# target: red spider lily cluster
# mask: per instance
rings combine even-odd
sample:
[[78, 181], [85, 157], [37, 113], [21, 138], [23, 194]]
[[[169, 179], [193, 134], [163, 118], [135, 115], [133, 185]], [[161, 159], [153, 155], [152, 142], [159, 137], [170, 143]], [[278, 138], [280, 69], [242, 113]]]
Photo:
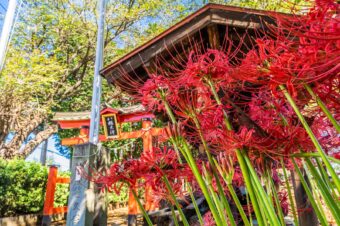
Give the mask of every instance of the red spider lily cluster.
[[[176, 119], [176, 124], [181, 126], [181, 136], [185, 137], [199, 157], [197, 164], [202, 169], [210, 170], [205, 151], [214, 156], [222, 171], [229, 173], [232, 167], [233, 172], [229, 175], [235, 187], [243, 186], [243, 178], [236, 159], [235, 149], [245, 150], [258, 174], [262, 174], [270, 168], [276, 184], [280, 183], [276, 170], [281, 160], [291, 169], [289, 158], [292, 154], [304, 152], [314, 152], [315, 148], [309, 136], [282, 92], [282, 87], [286, 88], [303, 114], [323, 148], [337, 157], [336, 149], [340, 144], [340, 138], [334, 127], [317, 105], [316, 99], [304, 88], [308, 85], [325, 105], [338, 122], [340, 118], [339, 112], [340, 102], [339, 81], [340, 65], [340, 29], [339, 16], [340, 4], [329, 0], [319, 0], [307, 15], [300, 16], [286, 15], [274, 15], [277, 22], [275, 26], [269, 25], [267, 33], [255, 39], [253, 43], [245, 43], [251, 49], [246, 52], [241, 51], [240, 45], [226, 38], [227, 47], [223, 49], [210, 49], [190, 52], [185, 63], [182, 59], [174, 59], [175, 64], [169, 69], [163, 68], [169, 63], [160, 61], [157, 73], [152, 75], [141, 87], [136, 87], [137, 97], [151, 111], [172, 111]], [[96, 181], [116, 190], [116, 182], [127, 182], [132, 186], [137, 185], [139, 179], [143, 178], [144, 182], [152, 185], [155, 196], [167, 197], [168, 191], [162, 180], [163, 175], [168, 178], [176, 194], [181, 195], [181, 178], [195, 185], [193, 174], [185, 163], [180, 164], [175, 151], [171, 149], [154, 148], [153, 152], [143, 153], [140, 159], [129, 160], [112, 165], [106, 176], [99, 176]], [[278, 195], [284, 214], [288, 212], [287, 194], [279, 191]], [[210, 213], [204, 216], [205, 225], [214, 224]], [[222, 183], [228, 196], [228, 187]], [[212, 183], [217, 191], [214, 179]], [[225, 122], [227, 117], [230, 124]]]
[[[339, 15], [335, 12], [339, 11], [339, 4], [329, 1], [318, 1], [315, 7], [305, 16], [296, 16], [276, 15], [277, 25], [269, 27], [269, 34], [256, 39], [252, 45], [252, 49], [240, 57], [240, 48], [230, 48], [235, 46], [231, 40], [226, 40], [230, 47], [223, 50], [209, 49], [205, 51], [192, 51], [189, 55], [186, 62], [181, 64], [176, 70], [166, 71], [151, 76], [141, 89], [141, 100], [151, 109], [160, 110], [160, 103], [168, 102], [177, 118], [186, 128], [187, 136], [191, 137], [190, 141], [199, 145], [201, 141], [199, 134], [202, 133], [205, 140], [208, 144], [212, 153], [227, 152], [232, 155], [234, 149], [245, 147], [254, 157], [267, 156], [273, 160], [303, 151], [309, 152], [314, 150], [314, 146], [290, 105], [289, 105], [278, 87], [283, 84], [292, 96], [309, 121], [310, 125], [325, 149], [330, 150], [338, 145], [340, 140], [338, 134], [316, 105], [315, 101], [303, 87], [309, 84], [329, 109], [337, 120], [339, 119], [339, 103], [340, 43], [339, 39], [340, 35]], [[228, 113], [234, 127], [233, 131], [227, 130], [223, 122], [223, 116], [224, 112]], [[213, 97], [212, 86], [221, 98], [222, 103], [218, 103]]]
[[144, 187], [146, 184], [152, 187], [154, 194], [154, 199], [157, 200], [166, 199], [171, 201], [169, 193], [163, 180], [163, 176], [166, 176], [170, 183], [176, 195], [181, 196], [182, 194], [183, 181], [184, 179], [195, 184], [191, 171], [187, 165], [179, 163], [176, 152], [173, 149], [165, 147], [162, 148], [154, 147], [151, 151], [143, 152], [139, 159], [128, 159], [121, 162], [114, 163], [107, 171], [95, 174], [91, 179], [103, 188], [106, 187], [110, 191], [114, 191], [118, 194], [121, 186], [126, 183], [131, 187]]

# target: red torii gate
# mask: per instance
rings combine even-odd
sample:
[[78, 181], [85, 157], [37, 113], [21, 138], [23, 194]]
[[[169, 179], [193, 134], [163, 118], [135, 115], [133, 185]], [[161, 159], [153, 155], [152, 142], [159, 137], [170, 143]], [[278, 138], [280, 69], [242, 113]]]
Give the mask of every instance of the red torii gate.
[[[100, 113], [101, 116], [115, 114], [116, 116], [118, 125], [125, 123], [142, 121], [142, 129], [137, 131], [125, 132], [119, 132], [117, 138], [110, 139], [103, 135], [99, 135], [100, 142], [103, 142], [111, 140], [119, 140], [137, 138], [143, 138], [143, 152], [152, 150], [152, 139], [157, 136], [165, 138], [167, 137], [166, 128], [152, 128], [152, 119], [156, 117], [151, 113], [146, 111], [141, 105], [117, 109], [109, 108], [104, 108]], [[80, 133], [78, 137], [66, 138], [62, 139], [61, 144], [66, 146], [70, 146], [88, 143], [89, 139], [90, 112], [78, 112], [73, 113], [68, 112], [66, 113], [58, 112], [52, 120], [59, 124], [61, 129], [80, 129]], [[139, 212], [138, 205], [130, 189], [128, 204], [128, 213], [129, 219], [127, 220], [133, 224], [136, 218], [136, 216]], [[157, 207], [153, 201], [151, 194], [152, 190], [148, 185], [145, 189], [145, 209], [148, 211], [155, 210]], [[100, 125], [103, 126], [102, 116], [100, 118]]]

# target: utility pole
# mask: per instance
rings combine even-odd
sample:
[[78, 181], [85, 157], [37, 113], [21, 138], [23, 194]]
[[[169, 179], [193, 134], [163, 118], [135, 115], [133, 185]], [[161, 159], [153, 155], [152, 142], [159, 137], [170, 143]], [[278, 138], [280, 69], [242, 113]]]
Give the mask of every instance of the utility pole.
[[94, 74], [93, 86], [92, 103], [91, 111], [90, 128], [89, 140], [91, 144], [97, 145], [99, 140], [99, 132], [100, 112], [101, 90], [102, 81], [101, 77], [99, 73], [100, 69], [102, 69], [103, 65], [103, 59], [104, 37], [104, 29], [105, 7], [105, 0], [98, 0], [99, 6], [99, 18], [97, 36], [96, 56]]
[[15, 17], [15, 13], [18, 1], [16, 0], [9, 0], [9, 2], [5, 18], [4, 22], [0, 39], [0, 72], [2, 71], [6, 55], [6, 52], [9, 39], [12, 29]]
[[101, 148], [97, 146], [99, 141], [100, 108], [102, 79], [99, 73], [103, 65], [104, 32], [105, 6], [105, 0], [98, 0], [99, 11], [98, 16], [99, 16], [98, 23], [97, 37], [96, 54], [94, 74], [93, 87], [92, 102], [90, 124], [89, 143], [81, 145], [74, 146], [71, 167], [71, 176], [70, 191], [68, 203], [67, 226], [91, 226], [95, 225], [105, 226], [107, 223], [107, 215], [106, 194], [99, 194], [98, 190], [94, 184], [81, 176], [78, 170], [81, 168], [87, 172], [91, 177], [91, 172], [90, 167], [96, 166], [95, 161], [96, 157], [100, 156], [104, 156]]

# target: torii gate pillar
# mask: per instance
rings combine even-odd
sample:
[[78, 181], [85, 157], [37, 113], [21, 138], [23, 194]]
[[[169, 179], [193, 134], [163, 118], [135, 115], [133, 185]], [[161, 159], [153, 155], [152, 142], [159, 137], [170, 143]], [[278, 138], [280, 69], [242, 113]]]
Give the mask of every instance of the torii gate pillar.
[[[157, 130], [157, 132], [154, 132], [151, 130], [152, 126], [152, 122], [149, 118], [146, 118], [142, 119], [142, 129], [143, 133], [142, 137], [143, 141], [143, 152], [147, 152], [152, 151], [153, 145], [153, 136], [155, 136], [159, 135]], [[129, 226], [136, 225], [136, 218], [138, 213], [140, 213], [137, 202], [134, 197], [132, 192], [130, 189], [129, 193], [128, 208], [128, 224]], [[150, 185], [146, 185], [145, 190], [145, 205], [144, 207], [146, 211], [151, 211], [156, 209], [157, 207], [156, 203], [153, 201], [152, 194], [152, 188]], [[135, 190], [137, 194], [138, 194], [138, 190]]]

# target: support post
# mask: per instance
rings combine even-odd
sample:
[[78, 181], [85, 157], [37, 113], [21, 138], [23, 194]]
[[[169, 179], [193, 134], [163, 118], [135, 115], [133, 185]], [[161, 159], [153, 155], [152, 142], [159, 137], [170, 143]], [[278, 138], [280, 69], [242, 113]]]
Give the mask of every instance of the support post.
[[45, 197], [45, 201], [43, 211], [43, 215], [42, 224], [43, 226], [47, 226], [51, 224], [51, 217], [53, 214], [54, 200], [54, 196], [56, 188], [57, 179], [58, 169], [57, 167], [52, 165], [51, 167], [50, 165], [47, 183], [46, 193]]
[[208, 25], [207, 29], [208, 31], [208, 35], [210, 47], [214, 49], [219, 49], [220, 47], [219, 31], [218, 30], [217, 24], [210, 24], [212, 25]]
[[[128, 217], [127, 222], [128, 220], [128, 226], [137, 226], [137, 216], [139, 212], [138, 204], [134, 197], [132, 191], [130, 190], [134, 188], [130, 188], [129, 192], [128, 205]], [[137, 194], [138, 194], [138, 190], [136, 189], [134, 189], [136, 193]]]
[[71, 180], [69, 198], [68, 203], [67, 226], [92, 226], [93, 224], [94, 205], [95, 199], [93, 184], [82, 175], [81, 174], [81, 170], [84, 169], [87, 174], [91, 177], [91, 170], [94, 166], [93, 164], [96, 151], [96, 145], [91, 144], [75, 145], [74, 148], [72, 160], [71, 173]]
[[[143, 152], [147, 152], [152, 151], [153, 145], [153, 139], [151, 131], [152, 125], [152, 121], [149, 119], [147, 118], [142, 120], [142, 130], [144, 130], [143, 141]], [[154, 201], [153, 202], [152, 191], [152, 186], [148, 184], [146, 184], [145, 189], [145, 210], [147, 211], [151, 211], [156, 209], [156, 205]]]

